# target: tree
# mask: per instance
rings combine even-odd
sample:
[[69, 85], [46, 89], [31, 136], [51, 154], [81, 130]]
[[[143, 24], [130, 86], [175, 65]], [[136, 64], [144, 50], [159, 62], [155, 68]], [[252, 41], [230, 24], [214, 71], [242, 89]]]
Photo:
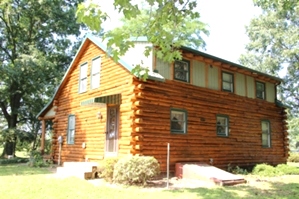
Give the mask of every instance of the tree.
[[17, 137], [21, 125], [28, 122], [36, 123], [38, 120], [32, 118], [42, 109], [44, 102], [48, 100], [61, 78], [71, 58], [73, 42], [69, 38], [70, 35], [77, 36], [80, 34], [80, 25], [75, 22], [75, 7], [82, 1], [78, 0], [74, 1], [60, 0], [1, 0], [0, 5], [0, 109], [0, 116], [4, 117], [6, 121], [5, 129], [0, 133], [7, 132], [13, 132], [9, 139], [5, 139], [5, 146], [2, 155], [14, 155]]
[[286, 71], [286, 75], [284, 77], [284, 81], [280, 87], [280, 95], [284, 103], [292, 107], [291, 112], [294, 116], [298, 116], [299, 106], [299, 91], [298, 87], [299, 83], [299, 6], [299, 0], [255, 0], [255, 5], [259, 6], [263, 11], [260, 16], [252, 20], [246, 30], [250, 40], [246, 47], [247, 53], [241, 56], [240, 61], [242, 64], [259, 70], [277, 76], [284, 71]]
[[240, 61], [242, 64], [273, 75], [278, 75], [284, 71], [285, 71], [284, 81], [280, 86], [278, 90], [281, 100], [290, 107], [288, 119], [290, 143], [291, 149], [299, 148], [299, 132], [298, 128], [299, 108], [299, 39], [299, 0], [254, 0], [255, 4], [263, 10], [262, 14], [258, 17], [252, 20], [246, 30], [250, 40], [249, 44], [246, 46], [247, 50], [246, 54], [241, 56]]
[[[193, 47], [204, 47], [205, 44], [201, 37], [201, 33], [208, 34], [205, 24], [198, 20], [200, 16], [198, 12], [194, 11], [197, 5], [195, 0], [145, 0], [134, 5], [130, 0], [114, 0], [114, 6], [119, 12], [123, 14], [124, 20], [124, 25], [111, 31], [105, 32], [103, 38], [108, 40], [107, 44], [111, 49], [111, 53], [114, 59], [118, 60], [120, 56], [124, 55], [129, 48], [134, 46], [134, 41], [129, 39], [133, 36], [146, 36], [149, 42], [158, 47], [155, 51], [157, 57], [167, 62], [171, 62], [182, 57], [179, 48], [183, 45], [190, 45]], [[103, 22], [107, 20], [109, 17], [105, 10], [102, 10], [100, 5], [92, 0], [79, 4], [77, 12], [78, 20], [86, 24], [91, 30], [96, 31], [101, 30]], [[147, 56], [152, 49], [146, 48], [144, 52]]]

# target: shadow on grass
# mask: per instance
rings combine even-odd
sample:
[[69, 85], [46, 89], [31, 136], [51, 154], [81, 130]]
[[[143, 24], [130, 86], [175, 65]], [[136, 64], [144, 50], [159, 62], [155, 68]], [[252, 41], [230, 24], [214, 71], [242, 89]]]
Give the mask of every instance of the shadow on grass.
[[27, 175], [44, 174], [49, 174], [52, 172], [48, 169], [50, 168], [40, 168], [30, 167], [26, 164], [9, 164], [7, 165], [0, 165], [0, 176], [18, 175]]
[[276, 199], [274, 198], [281, 199], [279, 198], [290, 199], [299, 198], [299, 176], [297, 176], [298, 182], [283, 183], [281, 182], [268, 182], [266, 185], [262, 183], [260, 184], [255, 184], [254, 186], [248, 185], [243, 185], [226, 187], [206, 188], [185, 189], [171, 190], [176, 193], [185, 192], [190, 192], [188, 193], [196, 194], [198, 198], [202, 198], [217, 199], [219, 198], [224, 199], [244, 198], [248, 199], [253, 198], [257, 199], [258, 198], [267, 198]]

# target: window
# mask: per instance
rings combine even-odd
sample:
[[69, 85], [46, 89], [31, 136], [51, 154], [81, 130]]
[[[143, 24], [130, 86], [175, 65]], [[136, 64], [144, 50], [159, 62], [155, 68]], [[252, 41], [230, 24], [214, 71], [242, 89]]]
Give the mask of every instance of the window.
[[225, 115], [218, 115], [216, 116], [217, 118], [217, 124], [216, 122], [217, 130], [217, 135], [220, 136], [226, 136], [224, 137], [228, 136], [229, 128], [229, 117]]
[[79, 93], [85, 92], [87, 89], [87, 76], [88, 64], [86, 63], [80, 66], [80, 72], [79, 87]]
[[100, 85], [100, 78], [101, 62], [101, 57], [98, 57], [92, 60], [91, 77], [91, 89], [94, 89], [99, 87]]
[[189, 76], [190, 66], [190, 62], [186, 60], [182, 60], [180, 61], [178, 60], [174, 62], [174, 79], [186, 82], [189, 82]]
[[262, 137], [262, 145], [263, 147], [267, 147], [267, 148], [271, 146], [270, 133], [270, 122], [265, 120], [263, 121], [261, 121]]
[[261, 82], [256, 82], [256, 97], [260, 99], [265, 99], [265, 84]]
[[74, 144], [75, 130], [75, 115], [69, 115], [68, 119], [68, 123], [67, 138], [67, 144]]
[[175, 109], [171, 109], [171, 133], [184, 134], [188, 133], [187, 132], [187, 112], [185, 110]]
[[224, 72], [222, 72], [222, 89], [223, 91], [234, 92], [234, 83], [233, 83], [234, 81], [233, 74]]

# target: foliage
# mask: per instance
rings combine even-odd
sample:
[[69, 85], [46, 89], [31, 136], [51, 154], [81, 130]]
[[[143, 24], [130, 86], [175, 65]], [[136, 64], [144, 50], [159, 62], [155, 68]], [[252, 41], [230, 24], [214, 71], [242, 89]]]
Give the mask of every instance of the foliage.
[[99, 168], [97, 169], [101, 171], [101, 172], [99, 176], [100, 178], [104, 178], [107, 181], [111, 182], [113, 178], [114, 168], [114, 167], [118, 160], [118, 158], [107, 158], [105, 159], [101, 162]]
[[288, 130], [290, 142], [290, 149], [296, 151], [296, 150], [299, 151], [299, 119], [298, 117], [294, 118], [295, 117], [290, 117], [288, 120]]
[[242, 168], [238, 166], [233, 166], [230, 164], [229, 164], [227, 169], [228, 171], [229, 172], [230, 172], [234, 174], [236, 174], [247, 175], [248, 173], [247, 169]]
[[[114, 0], [114, 6], [120, 14], [123, 14], [123, 26], [108, 31], [103, 34], [103, 39], [107, 40], [107, 45], [112, 56], [116, 60], [127, 52], [129, 48], [134, 47], [134, 38], [132, 41], [132, 36], [137, 38], [141, 36], [145, 36], [148, 42], [153, 44], [156, 47], [154, 51], [158, 58], [159, 58], [166, 62], [172, 62], [177, 59], [182, 59], [181, 53], [179, 50], [180, 46], [185, 45], [190, 46], [195, 48], [204, 47], [205, 43], [202, 38], [202, 34], [208, 35], [209, 33], [206, 28], [208, 26], [199, 20], [200, 16], [194, 9], [197, 5], [196, 0], [183, 0], [177, 1], [155, 0], [147, 0], [141, 1], [137, 4], [132, 3], [130, 0]], [[79, 4], [77, 12], [78, 21], [84, 23], [92, 30], [98, 32], [102, 30], [102, 26], [105, 21], [109, 19], [109, 16], [101, 6], [101, 3], [89, 0]], [[150, 47], [146, 47], [144, 53], [147, 57], [153, 49]], [[136, 69], [134, 73], [139, 72]], [[145, 67], [149, 66], [141, 66]]]
[[295, 174], [299, 174], [299, 168], [295, 167], [296, 166], [291, 166], [284, 164], [280, 164], [275, 167], [271, 166], [272, 165], [262, 164], [257, 164], [253, 169], [252, 174], [267, 177], [271, 177], [285, 175]]
[[44, 161], [43, 157], [39, 151], [31, 151], [29, 160], [28, 165], [31, 167], [47, 167], [51, 165], [51, 162], [48, 162]]
[[[76, 38], [80, 33], [80, 24], [76, 24], [75, 13], [75, 8], [82, 0], [67, 1], [63, 0], [44, 1], [36, 0], [1, 0], [0, 3], [0, 104], [0, 117], [6, 120], [5, 128], [12, 129], [17, 129], [32, 133], [36, 137], [40, 127], [39, 121], [37, 120], [36, 116], [43, 107], [53, 93], [61, 78], [74, 53], [72, 48], [76, 45], [70, 37]], [[2, 156], [11, 152], [16, 145], [17, 138], [14, 134], [11, 140], [6, 142]]]
[[149, 69], [147, 68], [145, 68], [139, 65], [136, 66], [136, 67], [132, 69], [131, 73], [140, 79], [144, 81], [146, 81], [148, 77], [148, 75]]
[[127, 184], [141, 184], [145, 185], [147, 180], [158, 175], [160, 172], [160, 166], [158, 162], [154, 157], [146, 156], [129, 156], [131, 157], [126, 157], [121, 159], [115, 164], [113, 178], [114, 182], [118, 183]]
[[299, 153], [297, 152], [298, 153], [293, 152], [292, 154], [291, 152], [288, 158], [288, 162], [295, 162], [299, 163]]
[[299, 112], [299, 91], [298, 87], [299, 83], [299, 33], [299, 0], [254, 0], [255, 4], [260, 7], [263, 11], [261, 15], [252, 20], [246, 30], [250, 40], [246, 47], [247, 53], [241, 56], [240, 61], [243, 65], [251, 67], [273, 75], [278, 75], [285, 71], [284, 81], [281, 85], [279, 90], [280, 96], [284, 102], [286, 104], [292, 107], [290, 114], [297, 117]]
[[299, 168], [295, 167], [296, 166], [291, 166], [284, 164], [280, 164], [276, 166], [276, 169], [281, 173], [284, 175], [299, 175]]
[[16, 164], [22, 163], [26, 163], [30, 160], [27, 158], [23, 158], [13, 157], [15, 158], [7, 159], [0, 159], [0, 165]]

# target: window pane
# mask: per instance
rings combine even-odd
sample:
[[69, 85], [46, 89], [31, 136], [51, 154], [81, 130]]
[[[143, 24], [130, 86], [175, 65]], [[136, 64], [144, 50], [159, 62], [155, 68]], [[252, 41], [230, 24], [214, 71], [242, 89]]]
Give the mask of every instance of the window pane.
[[265, 147], [270, 147], [270, 123], [267, 121], [263, 121], [261, 122], [262, 138], [262, 146]]
[[217, 117], [217, 133], [218, 135], [227, 136], [228, 134], [228, 117], [218, 116]]
[[186, 133], [186, 113], [182, 111], [171, 111], [171, 131], [176, 132], [182, 133]]
[[262, 122], [262, 131], [268, 133], [269, 126], [268, 122]]
[[94, 59], [92, 63], [92, 74], [95, 74], [100, 72], [100, 70], [101, 64], [100, 66], [101, 59], [99, 58], [95, 59]]
[[228, 90], [231, 91], [232, 90], [231, 85], [232, 87], [231, 83], [225, 82], [223, 82], [223, 88], [224, 90]]
[[262, 137], [262, 142], [263, 146], [269, 146], [269, 143], [268, 134], [264, 134], [263, 132]]
[[80, 79], [86, 78], [87, 76], [87, 69], [88, 65], [86, 64], [85, 64], [81, 66], [80, 73]]
[[174, 66], [174, 78], [180, 80], [188, 82], [189, 81], [188, 76], [189, 78], [189, 63], [184, 61], [175, 61]]
[[92, 88], [97, 88], [99, 85], [100, 79], [100, 75], [98, 74], [93, 76], [92, 77]]
[[80, 92], [83, 92], [87, 90], [87, 79], [83, 79], [82, 81], [81, 79], [80, 86]]
[[68, 125], [67, 140], [68, 144], [72, 144], [74, 143], [75, 131], [75, 117], [74, 115], [70, 115], [68, 119]]
[[231, 74], [223, 73], [223, 80], [228, 82], [232, 82], [232, 75]]

